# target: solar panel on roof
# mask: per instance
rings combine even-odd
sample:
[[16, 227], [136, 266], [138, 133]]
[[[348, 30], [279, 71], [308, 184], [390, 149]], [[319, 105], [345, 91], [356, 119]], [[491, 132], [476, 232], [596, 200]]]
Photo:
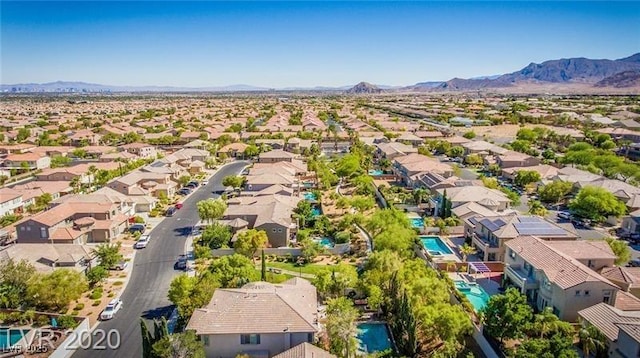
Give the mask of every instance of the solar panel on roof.
[[540, 218], [536, 217], [520, 217], [518, 218], [521, 223], [526, 223], [541, 222], [545, 223]]
[[498, 219], [494, 221], [494, 224], [498, 226], [498, 227], [502, 227], [502, 226], [506, 225], [506, 222], [502, 221], [504, 220]]
[[484, 273], [491, 272], [487, 265], [482, 262], [474, 262], [470, 263], [470, 265], [475, 272]]
[[522, 223], [515, 223], [514, 226], [520, 235], [544, 235], [542, 236], [550, 235], [561, 235], [565, 234], [565, 230], [551, 225], [551, 224], [544, 222], [531, 223], [525, 222], [526, 223], [520, 222]]
[[155, 168], [165, 166], [165, 163], [164, 163], [160, 161], [156, 161], [158, 162], [154, 162], [149, 165], [152, 167], [157, 167]]

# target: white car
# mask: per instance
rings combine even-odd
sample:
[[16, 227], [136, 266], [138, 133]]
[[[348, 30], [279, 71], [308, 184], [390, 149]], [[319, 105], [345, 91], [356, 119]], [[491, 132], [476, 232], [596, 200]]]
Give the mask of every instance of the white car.
[[557, 214], [558, 218], [564, 219], [567, 220], [571, 219], [571, 214], [567, 211], [559, 211]]
[[208, 185], [208, 180], [205, 180], [201, 182], [201, 186], [205, 186]]
[[118, 298], [114, 298], [116, 299], [111, 300], [103, 311], [100, 315], [100, 319], [103, 320], [108, 320], [112, 319], [117, 312], [122, 308], [122, 301]]
[[135, 244], [135, 248], [137, 249], [141, 249], [146, 247], [148, 244], [150, 240], [150, 235], [142, 235]]

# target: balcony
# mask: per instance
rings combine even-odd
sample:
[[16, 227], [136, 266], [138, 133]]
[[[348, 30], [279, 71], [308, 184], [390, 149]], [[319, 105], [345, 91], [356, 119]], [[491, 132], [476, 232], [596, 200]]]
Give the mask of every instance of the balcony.
[[505, 272], [506, 274], [516, 285], [525, 290], [530, 289], [535, 289], [539, 287], [539, 282], [533, 276], [529, 276], [520, 265], [507, 265]]
[[492, 253], [498, 253], [500, 250], [499, 246], [497, 242], [491, 242], [482, 238], [478, 234], [474, 232], [472, 238], [473, 243], [475, 244], [485, 252]]

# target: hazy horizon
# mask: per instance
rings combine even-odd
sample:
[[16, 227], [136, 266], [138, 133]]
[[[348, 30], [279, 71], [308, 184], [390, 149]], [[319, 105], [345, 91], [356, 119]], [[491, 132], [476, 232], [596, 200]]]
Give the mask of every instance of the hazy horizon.
[[455, 77], [468, 78], [513, 72], [533, 62], [572, 57], [618, 59], [640, 52], [640, 3], [636, 2], [352, 2], [146, 2], [44, 2], [2, 1], [0, 26], [2, 58], [0, 84], [43, 83], [59, 81], [82, 82], [118, 86], [220, 87], [240, 84], [270, 88], [303, 87], [340, 87], [364, 81], [378, 85], [403, 86], [426, 81], [445, 81]]

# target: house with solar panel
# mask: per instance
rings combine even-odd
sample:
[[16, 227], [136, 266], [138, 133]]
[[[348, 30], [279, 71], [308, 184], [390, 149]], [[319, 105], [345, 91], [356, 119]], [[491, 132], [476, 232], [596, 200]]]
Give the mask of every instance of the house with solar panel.
[[605, 265], [613, 266], [615, 256], [605, 241], [547, 241], [531, 236], [522, 236], [506, 242], [505, 273], [506, 286], [516, 287], [526, 296], [528, 301], [535, 309], [540, 311], [547, 307], [551, 307], [554, 314], [564, 321], [573, 322], [578, 321], [578, 311], [582, 310], [600, 303], [613, 305], [620, 288], [612, 282], [597, 272], [598, 266]]
[[478, 250], [477, 254], [484, 261], [503, 261], [505, 254], [505, 243], [510, 240], [523, 236], [535, 236], [544, 240], [576, 240], [579, 236], [571, 223], [563, 224], [553, 223], [537, 216], [526, 216], [515, 213], [505, 215], [483, 217], [485, 216], [472, 216], [464, 219], [465, 235], [471, 238], [473, 246]]

